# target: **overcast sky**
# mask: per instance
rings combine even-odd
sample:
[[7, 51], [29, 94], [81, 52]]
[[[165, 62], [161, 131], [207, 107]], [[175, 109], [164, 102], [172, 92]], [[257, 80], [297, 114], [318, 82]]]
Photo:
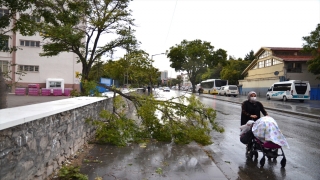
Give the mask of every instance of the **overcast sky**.
[[[197, 39], [210, 42], [215, 48], [215, 50], [221, 48], [227, 51], [228, 56], [233, 56], [236, 58], [243, 58], [252, 50], [256, 53], [262, 46], [271, 47], [302, 47], [303, 42], [301, 37], [310, 35], [310, 32], [315, 30], [318, 23], [320, 23], [320, 0], [135, 0], [130, 3], [130, 8], [137, 27], [133, 27], [136, 31], [135, 35], [142, 44], [140, 48], [151, 55], [156, 54], [163, 53], [172, 46], [178, 44], [185, 39], [189, 41]], [[170, 63], [164, 54], [152, 57], [155, 61], [154, 65], [161, 70], [168, 70], [170, 77], [175, 77], [176, 73], [170, 67]]]

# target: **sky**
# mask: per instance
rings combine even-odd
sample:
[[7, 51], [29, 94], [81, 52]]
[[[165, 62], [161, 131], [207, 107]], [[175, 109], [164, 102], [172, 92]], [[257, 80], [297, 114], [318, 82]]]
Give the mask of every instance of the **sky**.
[[[302, 47], [304, 42], [302, 36], [309, 36], [311, 31], [314, 31], [320, 21], [320, 0], [133, 0], [128, 7], [133, 11], [132, 16], [135, 20], [136, 27], [131, 27], [136, 30], [135, 36], [142, 43], [140, 48], [151, 55], [165, 53], [171, 47], [181, 43], [184, 39], [190, 41], [197, 39], [209, 42], [215, 47], [214, 50], [223, 49], [227, 51], [228, 56], [232, 56], [236, 58], [244, 58], [252, 49], [255, 53], [262, 47]], [[170, 66], [170, 62], [166, 55], [155, 55], [153, 58], [155, 67], [162, 71], [168, 70], [168, 77], [176, 77], [177, 73]]]

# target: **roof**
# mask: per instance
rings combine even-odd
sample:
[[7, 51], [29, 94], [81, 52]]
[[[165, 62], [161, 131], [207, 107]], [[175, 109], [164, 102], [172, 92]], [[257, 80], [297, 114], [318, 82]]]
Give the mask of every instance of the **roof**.
[[288, 57], [276, 56], [282, 59], [284, 61], [307, 61], [312, 59], [309, 57], [294, 57], [290, 56]]
[[266, 47], [269, 48], [271, 50], [286, 50], [290, 51], [297, 50], [303, 50], [303, 48], [291, 47]]

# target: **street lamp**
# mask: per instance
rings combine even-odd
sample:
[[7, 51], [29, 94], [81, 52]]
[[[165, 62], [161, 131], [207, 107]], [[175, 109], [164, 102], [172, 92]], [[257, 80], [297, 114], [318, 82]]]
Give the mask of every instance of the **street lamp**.
[[[151, 60], [153, 60], [153, 56], [162, 55], [166, 54], [164, 53], [158, 53], [160, 54], [155, 54], [151, 55]], [[151, 81], [151, 86], [153, 86], [152, 79]], [[152, 66], [153, 66], [153, 65], [152, 64]], [[152, 87], [151, 88], [152, 90]]]
[[162, 55], [166, 53], [158, 53], [160, 54], [155, 54], [151, 56], [151, 61], [153, 58], [153, 56]]

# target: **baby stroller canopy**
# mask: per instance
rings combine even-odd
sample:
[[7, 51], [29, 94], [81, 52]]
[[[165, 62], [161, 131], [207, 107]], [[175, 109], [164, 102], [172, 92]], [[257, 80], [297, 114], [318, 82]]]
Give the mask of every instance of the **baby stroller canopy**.
[[266, 117], [262, 117], [256, 121], [254, 123], [252, 127], [252, 131], [255, 137], [262, 141], [263, 142], [270, 141], [281, 146], [287, 146], [285, 147], [289, 148], [289, 146], [284, 136], [278, 127], [277, 123], [276, 122], [273, 118], [269, 116], [264, 116]]

